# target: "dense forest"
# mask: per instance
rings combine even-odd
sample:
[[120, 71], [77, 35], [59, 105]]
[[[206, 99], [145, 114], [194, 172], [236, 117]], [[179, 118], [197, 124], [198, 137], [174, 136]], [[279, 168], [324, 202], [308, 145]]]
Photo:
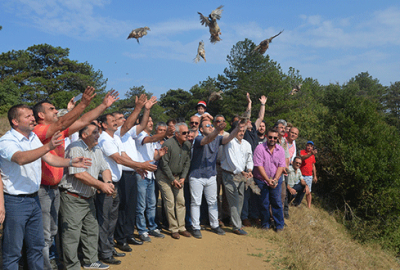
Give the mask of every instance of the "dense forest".
[[[208, 102], [208, 112], [212, 114], [222, 114], [230, 121], [233, 115], [244, 112], [246, 105], [246, 92], [250, 93], [253, 101], [252, 118], [256, 119], [260, 105], [258, 98], [262, 95], [268, 96], [264, 120], [270, 128], [277, 119], [285, 119], [300, 129], [298, 148], [304, 148], [306, 140], [313, 140], [318, 149], [317, 162], [317, 169], [319, 173], [319, 182], [314, 189], [323, 205], [329, 210], [341, 213], [342, 219], [354, 237], [361, 241], [377, 242], [384, 247], [400, 252], [400, 152], [400, 81], [395, 82], [388, 86], [383, 86], [367, 72], [361, 72], [344, 84], [320, 85], [315, 78], [302, 78], [299, 71], [291, 67], [286, 74], [279, 65], [268, 57], [253, 52], [255, 45], [251, 40], [246, 39], [235, 44], [227, 58], [227, 68], [216, 78], [207, 78], [187, 91], [183, 89], [171, 89], [162, 95], [152, 111], [154, 121], [165, 121], [170, 118], [184, 117], [187, 121], [195, 112], [195, 106], [199, 100], [206, 100], [214, 92], [222, 91], [222, 100]], [[100, 70], [96, 70], [88, 63], [80, 63], [68, 58], [69, 49], [43, 44], [32, 46], [25, 50], [5, 52], [0, 55], [0, 114], [5, 114], [12, 105], [23, 102], [31, 105], [44, 99], [50, 100], [59, 108], [65, 108], [70, 98], [83, 91], [87, 85], [95, 86], [98, 94], [91, 107], [98, 105], [106, 91], [107, 81]], [[109, 110], [129, 113], [134, 106], [135, 96], [144, 93], [151, 95], [143, 86], [132, 86], [128, 92]], [[293, 95], [289, 93], [297, 85], [301, 85], [300, 91]]]

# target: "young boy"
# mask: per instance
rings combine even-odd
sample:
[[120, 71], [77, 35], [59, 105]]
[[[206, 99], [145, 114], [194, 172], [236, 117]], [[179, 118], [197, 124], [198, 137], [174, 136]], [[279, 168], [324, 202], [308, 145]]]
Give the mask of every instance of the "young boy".
[[306, 149], [305, 150], [301, 150], [300, 154], [302, 161], [302, 163], [300, 169], [302, 173], [303, 177], [309, 188], [309, 192], [306, 196], [307, 204], [309, 209], [311, 206], [311, 202], [312, 198], [311, 193], [312, 182], [316, 183], [317, 181], [317, 177], [315, 163], [316, 163], [315, 156], [314, 156], [317, 152], [318, 151], [314, 148], [314, 144], [312, 141], [308, 141], [306, 145]]
[[295, 157], [293, 164], [289, 167], [288, 180], [287, 189], [288, 199], [290, 203], [294, 197], [293, 205], [296, 206], [300, 205], [301, 202], [304, 196], [304, 193], [309, 194], [310, 192], [308, 186], [304, 180], [301, 172], [299, 168], [301, 167], [302, 161], [300, 157]]
[[205, 101], [199, 101], [197, 105], [196, 104], [196, 109], [198, 113], [195, 114], [195, 116], [197, 116], [201, 118], [203, 118], [207, 117], [211, 122], [213, 119], [213, 117], [207, 112], [206, 111], [207, 106]]

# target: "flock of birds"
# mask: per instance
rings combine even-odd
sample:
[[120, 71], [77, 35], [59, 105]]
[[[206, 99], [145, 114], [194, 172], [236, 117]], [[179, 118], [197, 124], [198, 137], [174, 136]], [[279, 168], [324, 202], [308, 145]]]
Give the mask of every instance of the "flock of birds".
[[[214, 44], [220, 41], [221, 29], [216, 21], [221, 19], [223, 4], [210, 13], [206, 18], [202, 13], [198, 12], [200, 16], [200, 23], [205, 26], [209, 28], [210, 35], [210, 42]], [[282, 30], [277, 34], [271, 37], [260, 42], [260, 44], [254, 48], [253, 52], [257, 52], [262, 55], [268, 50], [269, 46], [273, 39], [280, 35], [284, 31]], [[127, 39], [135, 38], [140, 45], [139, 39], [146, 35], [147, 35], [147, 31], [150, 31], [150, 28], [146, 26], [147, 27], [142, 27], [132, 30]], [[202, 58], [206, 63], [205, 48], [204, 41], [200, 41], [198, 46], [196, 58], [195, 56], [194, 61], [195, 63], [199, 62]], [[301, 85], [295, 85], [289, 95], [295, 95], [300, 89]], [[221, 98], [220, 94], [215, 96], [210, 96], [211, 100], [219, 99]]]

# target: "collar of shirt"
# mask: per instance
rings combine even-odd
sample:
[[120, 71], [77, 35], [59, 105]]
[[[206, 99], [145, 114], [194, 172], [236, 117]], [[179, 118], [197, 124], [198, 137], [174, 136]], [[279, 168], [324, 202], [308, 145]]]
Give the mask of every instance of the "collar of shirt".
[[29, 135], [29, 138], [27, 138], [21, 133], [12, 128], [11, 130], [11, 134], [15, 137], [20, 141], [27, 140], [32, 141], [33, 139], [36, 135], [36, 134], [31, 131]]

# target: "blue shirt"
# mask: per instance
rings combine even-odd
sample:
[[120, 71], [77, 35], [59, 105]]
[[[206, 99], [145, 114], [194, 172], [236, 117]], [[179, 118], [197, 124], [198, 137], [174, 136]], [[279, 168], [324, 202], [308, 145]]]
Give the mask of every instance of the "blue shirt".
[[202, 146], [201, 143], [203, 136], [198, 136], [194, 139], [193, 148], [193, 154], [191, 162], [189, 177], [198, 178], [209, 178], [217, 174], [216, 169], [217, 156], [219, 147], [222, 143], [223, 136], [217, 136], [213, 141], [208, 144]]

